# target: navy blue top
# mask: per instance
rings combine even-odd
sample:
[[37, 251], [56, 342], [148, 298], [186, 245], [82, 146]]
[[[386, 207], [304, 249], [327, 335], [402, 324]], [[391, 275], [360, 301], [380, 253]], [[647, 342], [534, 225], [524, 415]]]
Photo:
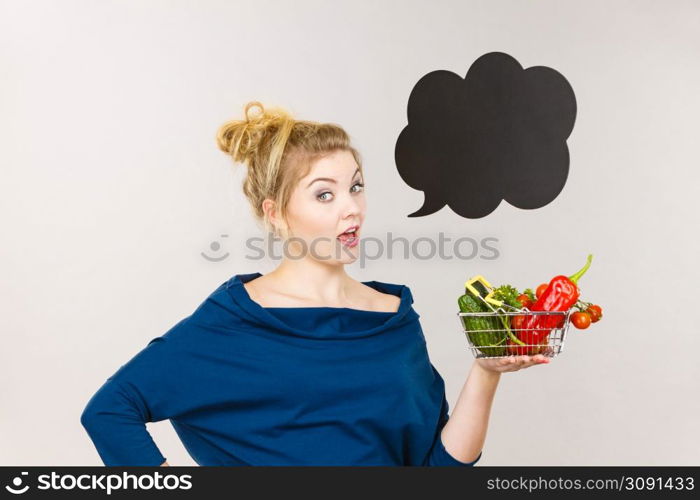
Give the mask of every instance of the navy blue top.
[[261, 273], [239, 274], [220, 285], [193, 313], [150, 342], [108, 378], [87, 403], [80, 420], [105, 465], [160, 465], [166, 460], [146, 428], [146, 423], [169, 420], [189, 454], [200, 465], [361, 465], [473, 466], [482, 456], [469, 463], [459, 461], [446, 451], [439, 434], [449, 417], [443, 379], [429, 360], [425, 340], [408, 286], [371, 281], [363, 284], [401, 298], [397, 312], [382, 312], [330, 307], [265, 308], [251, 299], [242, 283], [260, 277]]

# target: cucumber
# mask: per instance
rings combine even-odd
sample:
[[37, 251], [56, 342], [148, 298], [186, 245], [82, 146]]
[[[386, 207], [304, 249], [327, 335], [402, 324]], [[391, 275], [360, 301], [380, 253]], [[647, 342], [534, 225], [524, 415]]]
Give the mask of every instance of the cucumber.
[[[474, 346], [478, 348], [485, 356], [501, 356], [505, 354], [506, 348], [507, 333], [503, 329], [503, 325], [496, 316], [460, 316], [468, 337]], [[467, 313], [472, 312], [490, 312], [482, 302], [468, 293], [466, 293], [458, 298], [458, 304], [461, 312]], [[498, 330], [496, 331], [482, 331], [478, 332], [474, 330]]]

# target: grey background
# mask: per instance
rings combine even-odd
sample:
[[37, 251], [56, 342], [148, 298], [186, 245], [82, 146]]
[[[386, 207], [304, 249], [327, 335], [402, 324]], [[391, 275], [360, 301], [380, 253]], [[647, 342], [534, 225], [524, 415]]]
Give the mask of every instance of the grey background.
[[[271, 271], [277, 262], [247, 260], [244, 239], [261, 235], [240, 188], [244, 171], [215, 147], [214, 135], [220, 123], [239, 116], [249, 100], [286, 107], [300, 119], [337, 122], [346, 128], [364, 158], [368, 207], [365, 235], [417, 237], [496, 237], [499, 258], [494, 260], [382, 259], [347, 267], [354, 278], [407, 284], [413, 292], [433, 362], [445, 379], [452, 408], [473, 361], [456, 318], [456, 300], [469, 276], [482, 273], [493, 283], [511, 283], [521, 289], [579, 269], [590, 251], [594, 264], [580, 282], [584, 298], [602, 304], [605, 318], [587, 330], [570, 330], [564, 353], [549, 364], [501, 376], [481, 465], [696, 465], [700, 463], [698, 337], [698, 153], [700, 4], [692, 1], [507, 1], [199, 2], [139, 1], [0, 1], [0, 228], [0, 333], [0, 463], [35, 465], [102, 464], [78, 418], [88, 399], [119, 366], [197, 307], [218, 285], [236, 273]], [[392, 161], [396, 137], [406, 123], [406, 101], [415, 82], [431, 70], [447, 69], [463, 76], [476, 58], [489, 51], [505, 51], [526, 67], [544, 64], [564, 74], [576, 92], [579, 113], [570, 139], [571, 169], [565, 189], [553, 203], [531, 212], [503, 203], [485, 219], [463, 220], [446, 207], [430, 217], [411, 219], [405, 216], [421, 207], [423, 194], [403, 184]], [[194, 465], [167, 420], [147, 426], [171, 465]], [[217, 264], [200, 257], [216, 239], [232, 255]]]

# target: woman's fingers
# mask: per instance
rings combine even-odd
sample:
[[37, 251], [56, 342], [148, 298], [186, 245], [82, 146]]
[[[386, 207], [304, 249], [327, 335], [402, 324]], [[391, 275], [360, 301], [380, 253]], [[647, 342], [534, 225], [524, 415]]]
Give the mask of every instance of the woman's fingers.
[[506, 370], [504, 371], [514, 371], [540, 364], [547, 364], [549, 361], [546, 356], [540, 354], [531, 356], [527, 355], [509, 356], [500, 360], [500, 366]]
[[519, 369], [523, 369], [528, 367], [535, 363], [535, 361], [533, 361], [533, 357], [527, 356], [522, 356], [521, 361], [519, 368]]
[[535, 355], [526, 355], [508, 356], [501, 358], [487, 361], [493, 363], [494, 370], [495, 369], [502, 372], [507, 372], [516, 371], [536, 365], [549, 363], [549, 358], [541, 354]]
[[540, 354], [537, 355], [533, 356], [532, 356], [529, 361], [527, 361], [523, 364], [522, 368], [526, 368], [531, 366], [543, 364], [547, 364], [549, 361], [546, 357]]
[[508, 356], [500, 360], [500, 369], [505, 372], [517, 371], [521, 368], [523, 361], [521, 356]]

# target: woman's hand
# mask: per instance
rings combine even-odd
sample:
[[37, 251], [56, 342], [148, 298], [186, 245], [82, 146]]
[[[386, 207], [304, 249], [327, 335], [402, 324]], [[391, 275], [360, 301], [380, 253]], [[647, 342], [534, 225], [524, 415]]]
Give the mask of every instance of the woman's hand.
[[550, 359], [543, 355], [540, 354], [532, 356], [525, 355], [511, 356], [500, 358], [478, 358], [474, 361], [483, 369], [490, 372], [498, 373], [516, 371], [536, 365], [549, 363]]

